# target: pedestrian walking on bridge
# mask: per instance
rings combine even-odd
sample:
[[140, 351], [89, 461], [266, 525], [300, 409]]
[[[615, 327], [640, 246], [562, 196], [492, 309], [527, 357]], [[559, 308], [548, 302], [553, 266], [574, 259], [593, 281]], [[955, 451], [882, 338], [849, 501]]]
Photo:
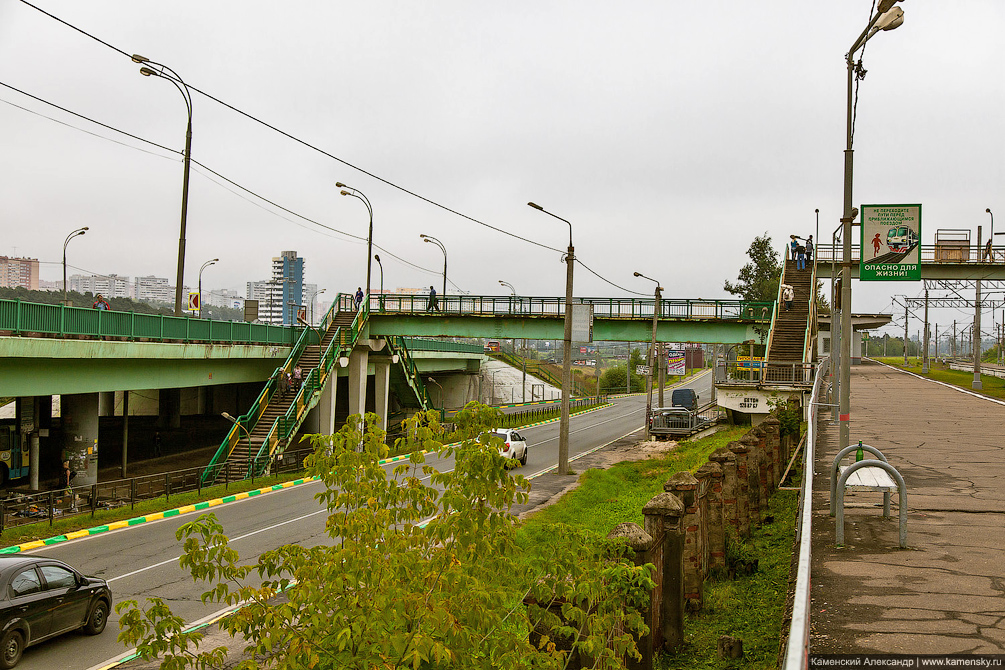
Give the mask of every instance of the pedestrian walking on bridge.
[[427, 307], [427, 311], [439, 311], [437, 296], [434, 286], [430, 286], [429, 296], [428, 301]]

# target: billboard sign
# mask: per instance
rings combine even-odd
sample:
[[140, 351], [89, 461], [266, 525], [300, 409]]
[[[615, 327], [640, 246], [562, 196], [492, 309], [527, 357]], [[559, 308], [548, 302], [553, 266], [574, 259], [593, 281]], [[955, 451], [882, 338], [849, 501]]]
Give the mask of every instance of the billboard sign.
[[921, 279], [921, 204], [909, 204], [905, 205], [861, 205], [861, 246], [860, 279], [868, 281], [909, 281]]
[[668, 354], [668, 366], [667, 370], [670, 375], [686, 375], [686, 354], [684, 350], [671, 350], [667, 352]]

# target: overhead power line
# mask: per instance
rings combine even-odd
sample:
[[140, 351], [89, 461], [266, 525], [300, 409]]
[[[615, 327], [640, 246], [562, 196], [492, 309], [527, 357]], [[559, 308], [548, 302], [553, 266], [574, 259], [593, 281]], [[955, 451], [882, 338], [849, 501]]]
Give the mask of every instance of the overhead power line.
[[[544, 244], [498, 227], [454, 209], [393, 182], [337, 156], [307, 141], [293, 135], [186, 82], [188, 88], [240, 115], [282, 135], [289, 139], [397, 190], [459, 217], [502, 234], [539, 247], [559, 253], [564, 253], [561, 249]], [[19, 0], [25, 5], [32, 8], [50, 18], [124, 56], [131, 59], [132, 55], [121, 49], [25, 0]], [[638, 295], [648, 295], [624, 288], [607, 279], [581, 262], [579, 263], [592, 274], [614, 287]]]

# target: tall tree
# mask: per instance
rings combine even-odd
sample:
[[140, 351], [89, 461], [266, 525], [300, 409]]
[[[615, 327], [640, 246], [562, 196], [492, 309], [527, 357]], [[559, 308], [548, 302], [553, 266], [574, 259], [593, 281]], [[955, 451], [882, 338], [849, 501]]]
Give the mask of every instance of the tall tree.
[[[325, 528], [332, 542], [310, 547], [286, 545], [260, 555], [255, 563], [242, 563], [213, 514], [183, 525], [176, 534], [185, 543], [180, 565], [209, 586], [202, 601], [245, 605], [221, 622], [221, 628], [246, 640], [246, 652], [255, 652], [239, 668], [375, 670], [379, 668], [557, 670], [567, 667], [570, 647], [603, 669], [624, 669], [626, 657], [640, 658], [634, 641], [649, 631], [638, 612], [648, 603], [653, 565], [634, 566], [629, 548], [559, 524], [549, 526], [540, 541], [521, 543], [512, 504], [526, 502], [530, 482], [510, 473], [499, 449], [502, 442], [488, 431], [500, 420], [498, 410], [471, 404], [455, 417], [459, 430], [448, 437], [432, 412], [410, 420], [397, 446], [412, 453], [391, 471], [381, 465], [389, 451], [376, 414], [354, 415], [335, 436], [311, 435], [316, 451], [307, 460], [307, 469], [325, 485], [315, 496], [330, 512]], [[121, 641], [134, 646], [142, 659], [162, 658], [161, 668], [225, 668], [226, 650], [198, 648], [203, 632], [187, 629], [161, 598], [149, 598], [145, 608], [134, 601], [119, 602]], [[424, 460], [429, 452], [453, 457], [448, 470], [438, 471]]]
[[741, 268], [738, 274], [736, 283], [724, 281], [724, 290], [732, 294], [740, 296], [743, 300], [752, 301], [776, 301], [782, 268], [778, 253], [772, 246], [771, 238], [766, 231], [763, 235], [755, 237], [747, 251], [747, 255], [751, 260]]

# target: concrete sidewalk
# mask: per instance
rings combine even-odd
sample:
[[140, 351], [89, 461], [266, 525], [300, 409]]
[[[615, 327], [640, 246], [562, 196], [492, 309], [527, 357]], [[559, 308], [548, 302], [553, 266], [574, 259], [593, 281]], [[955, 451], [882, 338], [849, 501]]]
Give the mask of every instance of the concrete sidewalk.
[[882, 493], [847, 493], [845, 500], [845, 548], [835, 548], [835, 519], [829, 516], [829, 467], [838, 450], [838, 428], [822, 418], [814, 470], [811, 653], [894, 653], [898, 654], [1005, 653], [1005, 456], [1002, 433], [1005, 422], [1005, 403], [926, 380], [879, 364], [869, 363], [852, 368], [851, 442], [861, 440], [879, 449], [904, 477], [907, 488], [907, 550], [898, 548], [897, 497], [894, 493], [892, 519], [882, 519]]

